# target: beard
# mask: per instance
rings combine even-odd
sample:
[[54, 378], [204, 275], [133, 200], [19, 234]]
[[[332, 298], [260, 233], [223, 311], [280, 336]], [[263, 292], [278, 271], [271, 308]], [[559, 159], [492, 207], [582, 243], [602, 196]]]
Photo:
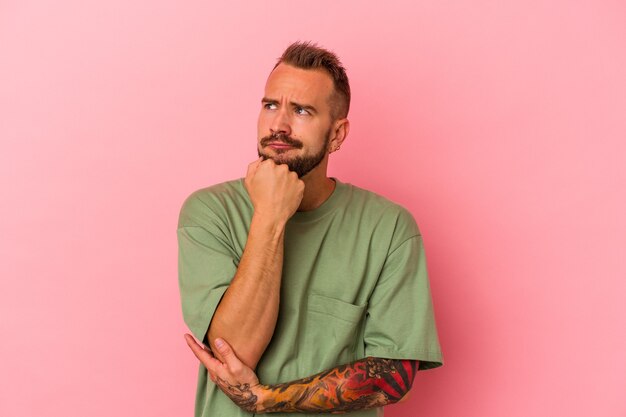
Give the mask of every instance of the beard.
[[[295, 172], [300, 179], [319, 165], [324, 158], [328, 149], [330, 136], [330, 128], [325, 137], [323, 147], [316, 154], [305, 156], [297, 156], [290, 158], [281, 158], [283, 153], [288, 152], [288, 150], [275, 150], [277, 155], [273, 157], [259, 150], [257, 154], [265, 160], [271, 159], [278, 164], [286, 164], [290, 171]], [[263, 137], [260, 142], [260, 146], [265, 147], [270, 141], [279, 141], [290, 145], [297, 149], [302, 149], [303, 143], [299, 141], [281, 133]]]

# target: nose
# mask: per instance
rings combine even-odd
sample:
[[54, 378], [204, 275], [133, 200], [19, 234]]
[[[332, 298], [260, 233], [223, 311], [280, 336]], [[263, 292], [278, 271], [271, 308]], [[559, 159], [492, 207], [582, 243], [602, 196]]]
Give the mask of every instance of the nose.
[[271, 123], [270, 128], [271, 133], [274, 134], [282, 133], [288, 136], [291, 134], [290, 121], [289, 115], [287, 110], [283, 106], [276, 111]]

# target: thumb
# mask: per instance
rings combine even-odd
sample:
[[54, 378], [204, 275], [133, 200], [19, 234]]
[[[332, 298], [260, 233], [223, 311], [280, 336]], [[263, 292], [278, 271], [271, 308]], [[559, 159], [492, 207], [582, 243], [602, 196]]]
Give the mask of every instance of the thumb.
[[241, 363], [240, 361], [234, 353], [231, 346], [223, 339], [217, 338], [214, 343], [218, 351], [223, 359], [224, 363], [232, 369], [234, 367], [238, 367]]
[[231, 356], [232, 354], [232, 349], [228, 343], [223, 339], [221, 338], [217, 338], [214, 343], [219, 353], [224, 357]]

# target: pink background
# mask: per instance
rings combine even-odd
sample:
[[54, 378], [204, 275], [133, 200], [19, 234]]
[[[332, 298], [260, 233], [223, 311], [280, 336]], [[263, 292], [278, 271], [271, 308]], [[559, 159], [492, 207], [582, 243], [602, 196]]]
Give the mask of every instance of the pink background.
[[184, 197], [198, 188], [243, 175], [255, 153], [256, 119], [264, 82], [277, 57], [292, 40], [313, 40], [336, 51], [345, 63], [353, 87], [352, 130], [340, 152], [331, 158], [330, 174], [382, 194], [406, 206], [415, 214], [425, 239], [435, 308], [446, 365], [418, 375], [410, 402], [387, 408], [387, 416], [487, 417], [516, 416], [624, 416], [626, 377], [625, 282], [626, 214], [626, 7], [622, 1], [384, 1], [248, 2], [160, 1], [5, 1], [0, 2], [0, 319], [0, 416], [192, 416], [197, 362], [184, 343], [177, 283], [176, 221]]

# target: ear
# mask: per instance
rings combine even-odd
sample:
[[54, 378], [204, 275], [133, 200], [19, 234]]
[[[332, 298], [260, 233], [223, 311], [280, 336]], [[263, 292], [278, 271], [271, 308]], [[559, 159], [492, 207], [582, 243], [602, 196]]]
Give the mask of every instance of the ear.
[[350, 128], [350, 124], [348, 118], [336, 120], [333, 124], [333, 134], [330, 141], [329, 146], [329, 153], [332, 153], [338, 150], [347, 136], [349, 132]]

